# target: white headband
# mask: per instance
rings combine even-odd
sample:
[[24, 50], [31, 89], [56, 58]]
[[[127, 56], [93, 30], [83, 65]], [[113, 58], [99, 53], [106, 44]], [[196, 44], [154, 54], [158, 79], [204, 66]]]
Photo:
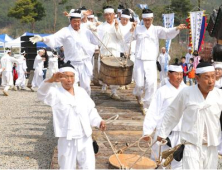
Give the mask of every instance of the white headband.
[[75, 70], [71, 67], [63, 67], [59, 69], [60, 74], [61, 73], [66, 72], [71, 72], [75, 74]]
[[105, 10], [104, 8], [104, 13], [114, 13], [114, 9], [112, 8], [106, 8]]
[[214, 68], [215, 66], [215, 69], [218, 68], [222, 69], [222, 63], [220, 64], [215, 64]]
[[79, 13], [69, 13], [68, 16], [71, 17], [81, 18], [81, 14]]
[[117, 9], [117, 12], [122, 13], [122, 10], [124, 9]]
[[6, 54], [12, 51], [10, 50], [6, 50]]
[[170, 65], [169, 66], [168, 70], [171, 71], [179, 72], [183, 72], [182, 66]]
[[153, 13], [144, 13], [146, 14], [142, 14], [142, 18], [152, 18], [154, 16]]
[[121, 14], [122, 19], [123, 18], [125, 18], [129, 19], [130, 17], [130, 16], [125, 14]]
[[41, 49], [37, 51], [37, 53], [41, 52], [45, 52], [45, 50], [43, 49]]
[[86, 18], [94, 18], [94, 15], [90, 15]]
[[20, 54], [26, 54], [26, 52], [24, 51]]
[[205, 66], [207, 67], [196, 68], [196, 74], [202, 74], [203, 73], [215, 71], [215, 68], [212, 66]]

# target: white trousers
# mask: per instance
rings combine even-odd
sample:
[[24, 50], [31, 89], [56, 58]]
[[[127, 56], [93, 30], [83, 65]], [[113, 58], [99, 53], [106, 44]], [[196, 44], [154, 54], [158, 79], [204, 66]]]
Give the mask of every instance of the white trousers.
[[35, 69], [33, 78], [32, 82], [32, 86], [33, 88], [38, 87], [39, 87], [43, 80], [43, 72], [41, 68], [40, 69], [36, 68], [38, 69]]
[[183, 169], [217, 169], [218, 163], [218, 156], [217, 147], [215, 146], [208, 146], [210, 147], [203, 145], [202, 148], [202, 155], [200, 151], [200, 150], [197, 146], [188, 144], [184, 146], [185, 147], [183, 155], [183, 166], [182, 164]]
[[2, 86], [4, 86], [4, 91], [8, 92], [6, 91], [10, 90], [8, 89], [13, 86], [13, 78], [12, 71], [3, 71], [2, 74]]
[[94, 170], [95, 168], [95, 156], [92, 143], [90, 139], [89, 141], [84, 148], [80, 151], [78, 151], [78, 144], [77, 140], [73, 139], [74, 140], [68, 140], [65, 138], [59, 138], [58, 141], [58, 161], [60, 169], [78, 169], [87, 169]]
[[15, 85], [18, 86], [22, 87], [23, 89], [25, 86], [26, 81], [25, 72], [23, 71], [19, 71], [18, 74], [18, 79], [16, 81]]
[[143, 102], [144, 108], [147, 108], [147, 110], [149, 106], [153, 96], [157, 88], [157, 70], [156, 61], [144, 61], [136, 59], [134, 65], [133, 78], [136, 84], [134, 89], [133, 92], [134, 95], [139, 97], [143, 97], [142, 96], [145, 90], [145, 94], [143, 98]]
[[164, 68], [165, 64], [164, 63], [162, 64], [161, 62], [161, 67], [160, 78], [160, 82], [163, 80], [165, 80], [163, 79], [167, 77], [167, 73], [169, 72], [165, 72]]
[[90, 96], [91, 94], [91, 89], [90, 84], [92, 76], [93, 68], [92, 64], [90, 59], [87, 59], [83, 61], [84, 62], [79, 64], [75, 63], [71, 63], [75, 68], [76, 72], [77, 70], [77, 75], [75, 76], [75, 80], [76, 84], [78, 82], [80, 83], [80, 87], [81, 87], [86, 90], [86, 91]]
[[221, 136], [220, 143], [218, 147], [218, 154], [222, 155], [222, 133], [221, 131]]
[[[180, 138], [180, 132], [178, 131], [172, 131], [172, 132], [169, 136], [169, 140], [170, 138], [172, 148], [181, 143]], [[157, 142], [156, 144], [154, 144], [152, 148], [151, 159], [155, 160], [155, 156], [156, 156], [158, 159], [159, 153], [159, 146]], [[175, 160], [174, 159], [171, 163], [171, 169], [182, 169], [182, 160], [179, 162]], [[165, 146], [161, 146], [161, 152], [165, 151], [166, 150], [170, 149], [170, 147], [166, 145]], [[154, 138], [154, 142], [157, 138], [157, 133], [155, 133]], [[154, 157], [154, 153], [155, 155]]]

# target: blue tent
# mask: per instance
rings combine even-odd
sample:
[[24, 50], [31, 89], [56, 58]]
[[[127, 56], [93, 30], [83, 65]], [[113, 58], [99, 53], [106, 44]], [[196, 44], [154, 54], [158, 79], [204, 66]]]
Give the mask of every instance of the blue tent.
[[7, 42], [13, 40], [13, 38], [12, 38], [6, 34], [0, 34], [0, 42], [6, 43]]
[[[26, 32], [21, 36], [31, 36], [38, 35], [42, 37], [48, 36], [52, 34], [44, 34], [32, 33]], [[41, 42], [37, 42], [37, 48], [43, 47], [47, 48], [48, 47], [45, 43]]]

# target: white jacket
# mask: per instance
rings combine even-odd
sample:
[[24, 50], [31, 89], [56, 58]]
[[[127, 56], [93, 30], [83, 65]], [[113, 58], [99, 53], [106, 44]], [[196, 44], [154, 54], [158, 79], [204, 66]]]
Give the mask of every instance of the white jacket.
[[202, 146], [203, 139], [204, 125], [206, 126], [207, 132], [207, 140], [208, 146], [218, 146], [220, 142], [221, 131], [220, 124], [220, 118], [222, 107], [222, 92], [220, 89], [216, 88], [209, 92], [209, 93], [205, 100], [197, 85], [191, 86], [183, 89], [178, 95], [167, 109], [163, 119], [162, 124], [160, 130], [159, 137], [166, 138], [174, 127], [176, 126], [182, 116], [181, 137], [182, 141], [187, 141], [198, 146]]
[[42, 82], [38, 90], [37, 94], [38, 98], [46, 104], [52, 106], [53, 118], [54, 131], [56, 137], [65, 137], [69, 140], [82, 138], [83, 136], [90, 137], [92, 133], [92, 128], [90, 126], [99, 127], [102, 120], [98, 113], [92, 100], [83, 88], [76, 86], [75, 85], [74, 90], [75, 96], [72, 95], [62, 87], [57, 87], [54, 83], [50, 83]]
[[128, 33], [126, 36], [126, 41], [129, 42], [131, 41], [133, 35], [133, 39], [136, 40], [136, 51], [135, 53], [136, 59], [152, 61], [156, 61], [158, 56], [159, 50], [159, 39], [173, 39], [179, 32], [180, 31], [175, 29], [177, 28], [163, 28], [165, 27], [151, 25], [149, 29], [148, 29], [143, 25], [138, 25], [135, 30], [133, 34], [132, 33]]

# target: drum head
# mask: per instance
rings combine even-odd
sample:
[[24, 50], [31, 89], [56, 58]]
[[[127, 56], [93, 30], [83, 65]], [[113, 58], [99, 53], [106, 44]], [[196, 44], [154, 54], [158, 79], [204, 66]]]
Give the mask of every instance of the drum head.
[[101, 60], [102, 63], [103, 61], [103, 64], [114, 67], [121, 67], [121, 63], [126, 63], [126, 67], [130, 67], [133, 66], [134, 62], [129, 59], [127, 59], [120, 57], [103, 57]]
[[[125, 169], [126, 168], [130, 168], [136, 161], [140, 156], [135, 154], [117, 154], [118, 157]], [[143, 157], [131, 168], [136, 169], [153, 169], [157, 167], [156, 163], [152, 160], [146, 157]], [[116, 168], [120, 168], [119, 162], [118, 161], [115, 155], [111, 155], [109, 159], [109, 161], [112, 166]]]

